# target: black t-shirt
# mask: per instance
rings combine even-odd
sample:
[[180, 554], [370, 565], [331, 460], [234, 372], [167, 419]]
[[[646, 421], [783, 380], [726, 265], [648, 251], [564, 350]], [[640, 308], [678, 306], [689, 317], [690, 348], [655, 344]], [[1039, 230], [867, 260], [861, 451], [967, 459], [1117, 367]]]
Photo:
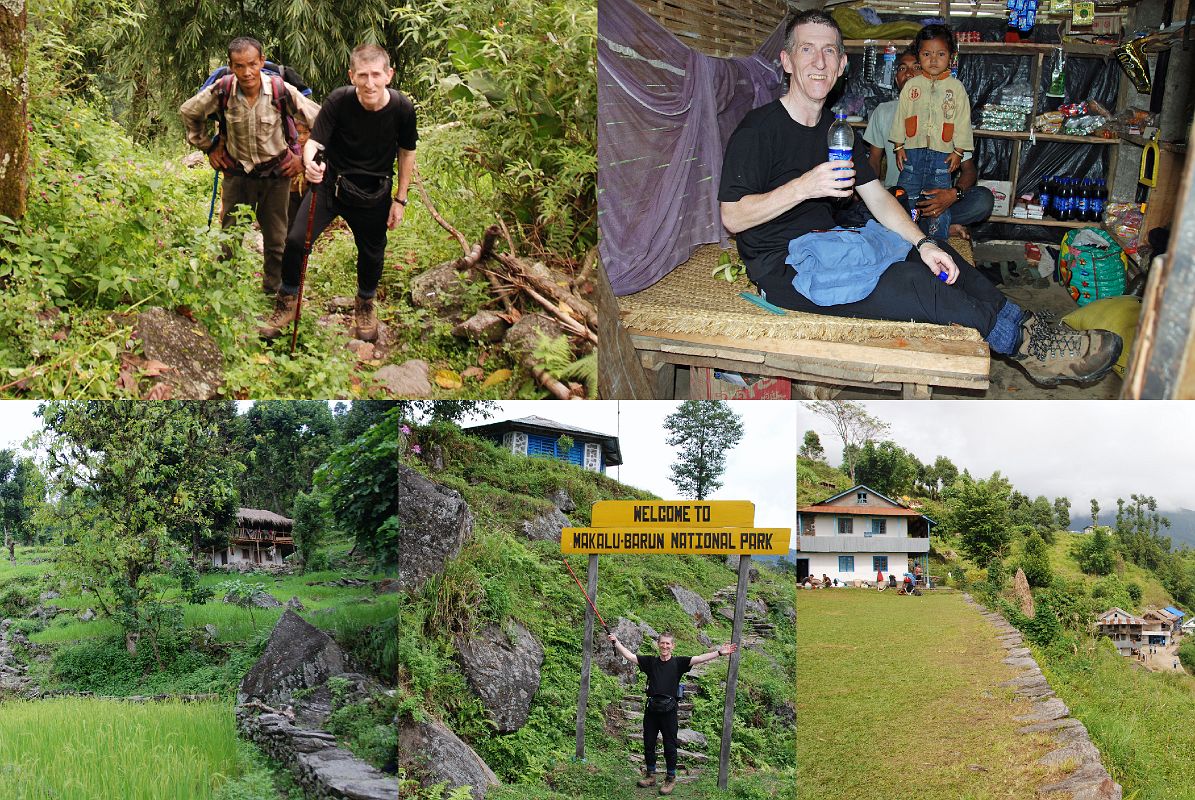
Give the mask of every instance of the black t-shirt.
[[[767, 193], [828, 160], [827, 133], [835, 117], [825, 108], [816, 126], [808, 127], [793, 120], [781, 101], [777, 100], [748, 112], [731, 136], [724, 157], [718, 201], [735, 202], [746, 196]], [[736, 237], [739, 252], [752, 279], [758, 283], [761, 276], [784, 271], [789, 241], [813, 230], [834, 228], [834, 212], [849, 205], [851, 199], [815, 198], [802, 202], [771, 220], [738, 233]], [[861, 151], [862, 135], [855, 136], [855, 186], [876, 180], [876, 174]]]
[[690, 669], [691, 657], [682, 657], [672, 656], [668, 661], [663, 661], [657, 656], [637, 656], [638, 668], [648, 676], [647, 695], [663, 695], [675, 697], [679, 694], [679, 687], [680, 677]]
[[392, 175], [399, 148], [415, 151], [418, 138], [413, 104], [402, 92], [388, 88], [390, 99], [384, 107], [376, 111], [368, 111], [361, 104], [352, 85], [336, 88], [326, 97], [312, 130], [311, 138], [325, 146], [330, 167], [335, 172], [343, 174], [371, 173], [377, 175]]

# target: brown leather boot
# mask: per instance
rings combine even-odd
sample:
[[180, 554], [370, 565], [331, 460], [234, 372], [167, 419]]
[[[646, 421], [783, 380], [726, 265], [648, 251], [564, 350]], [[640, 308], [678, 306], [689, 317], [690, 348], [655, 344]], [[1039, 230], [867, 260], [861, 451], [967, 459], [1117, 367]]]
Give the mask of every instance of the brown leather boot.
[[667, 775], [664, 782], [660, 787], [659, 794], [664, 795], [670, 795], [675, 787], [676, 783], [676, 779], [674, 775]]
[[378, 325], [374, 298], [363, 298], [357, 295], [355, 309], [355, 337], [363, 341], [372, 342], [377, 340]]
[[272, 339], [281, 335], [286, 327], [294, 321], [296, 315], [297, 295], [279, 294], [276, 299], [274, 311], [259, 328], [259, 335], [266, 339]]
[[637, 785], [642, 788], [650, 787], [656, 785], [656, 777], [654, 772], [648, 774], [637, 782]]

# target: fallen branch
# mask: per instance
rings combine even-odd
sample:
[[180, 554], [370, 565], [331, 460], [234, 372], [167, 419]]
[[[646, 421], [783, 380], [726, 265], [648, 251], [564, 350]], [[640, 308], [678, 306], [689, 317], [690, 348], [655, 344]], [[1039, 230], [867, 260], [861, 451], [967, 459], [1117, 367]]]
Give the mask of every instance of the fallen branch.
[[471, 255], [471, 249], [468, 241], [462, 233], [444, 219], [434, 206], [423, 184], [419, 173], [416, 168], [413, 173], [413, 179], [422, 201], [429, 212], [439, 225], [455, 237], [461, 245], [466, 258]]
[[532, 265], [516, 256], [504, 253], [496, 253], [493, 257], [509, 270], [537, 289], [541, 294], [549, 297], [557, 303], [563, 303], [579, 312], [588, 326], [595, 329], [599, 327], [596, 311], [589, 303], [554, 281], [550, 272], [541, 265]]
[[598, 250], [596, 246], [588, 251], [585, 256], [580, 270], [571, 282], [571, 286], [574, 292], [586, 282], [590, 280], [598, 258]]
[[568, 388], [544, 369], [536, 364], [532, 357], [524, 357], [521, 362], [529, 370], [539, 383], [558, 399], [566, 400], [581, 399], [574, 396]]
[[591, 329], [574, 319], [557, 308], [553, 303], [542, 296], [528, 285], [522, 289], [533, 299], [548, 311], [568, 329], [578, 335], [591, 341], [594, 345], [598, 345], [598, 337]]

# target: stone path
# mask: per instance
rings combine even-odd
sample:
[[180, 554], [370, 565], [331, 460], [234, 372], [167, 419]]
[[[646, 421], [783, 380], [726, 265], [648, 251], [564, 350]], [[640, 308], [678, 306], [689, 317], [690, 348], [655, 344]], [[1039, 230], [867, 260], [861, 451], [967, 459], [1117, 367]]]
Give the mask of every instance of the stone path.
[[964, 593], [964, 601], [978, 610], [996, 629], [998, 640], [1008, 652], [1002, 663], [1021, 669], [1020, 674], [999, 686], [1014, 688], [1014, 696], [1032, 701], [1033, 710], [1028, 714], [1015, 717], [1016, 721], [1026, 723], [1017, 732], [1023, 735], [1051, 732], [1058, 747], [1039, 759], [1037, 763], [1049, 767], [1056, 767], [1067, 763], [1079, 765], [1068, 777], [1059, 782], [1038, 788], [1038, 797], [1051, 797], [1057, 800], [1122, 800], [1122, 789], [1110, 776], [1102, 764], [1101, 757], [1082, 722], [1070, 716], [1068, 707], [1057, 697], [1025, 644], [1021, 633], [1000, 614], [989, 610]]

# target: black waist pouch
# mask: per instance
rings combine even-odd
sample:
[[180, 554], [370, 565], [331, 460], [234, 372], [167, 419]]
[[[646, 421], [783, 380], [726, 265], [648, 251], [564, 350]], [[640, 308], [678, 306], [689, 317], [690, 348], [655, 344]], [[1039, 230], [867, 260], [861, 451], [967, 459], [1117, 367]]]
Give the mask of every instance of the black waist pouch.
[[677, 703], [676, 698], [670, 696], [660, 695], [649, 695], [647, 708], [649, 712], [657, 714], [665, 714], [673, 712], [677, 709]]
[[333, 183], [333, 195], [338, 203], [351, 207], [373, 207], [389, 199], [392, 187], [392, 179], [390, 175], [382, 176], [363, 174], [337, 174]]

